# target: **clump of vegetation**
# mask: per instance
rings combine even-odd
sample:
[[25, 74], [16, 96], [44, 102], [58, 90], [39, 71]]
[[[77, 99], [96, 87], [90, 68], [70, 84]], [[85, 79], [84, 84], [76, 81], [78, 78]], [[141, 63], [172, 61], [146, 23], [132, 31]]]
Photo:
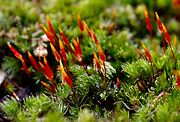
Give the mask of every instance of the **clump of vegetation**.
[[[2, 35], [0, 35], [0, 53], [2, 56], [0, 59], [0, 72], [2, 69], [3, 76], [0, 80], [0, 108], [2, 121], [85, 121], [164, 121], [168, 119], [170, 121], [177, 121], [180, 119], [179, 115], [180, 73], [180, 60], [178, 36], [174, 36], [180, 33], [175, 29], [175, 34], [171, 37], [168, 25], [158, 14], [160, 12], [148, 11], [148, 8], [153, 8], [153, 2], [146, 2], [147, 7], [139, 2], [133, 2], [129, 1], [120, 3], [115, 0], [110, 2], [90, 0], [82, 1], [63, 0], [61, 4], [57, 4], [59, 0], [53, 0], [49, 7], [47, 1], [43, 1], [33, 0], [24, 3], [26, 10], [21, 13], [21, 7], [12, 15], [21, 17], [13, 21], [18, 26], [13, 27], [13, 22], [7, 21], [7, 25], [2, 26], [3, 30]], [[8, 18], [13, 10], [3, 7], [0, 12], [5, 10], [5, 14]], [[37, 16], [31, 17], [31, 11], [39, 10], [36, 14], [41, 14], [40, 18]], [[35, 6], [26, 16], [26, 12], [31, 4]], [[141, 27], [137, 27], [137, 22], [142, 23]], [[12, 35], [10, 26], [15, 28]], [[161, 7], [161, 2], [158, 1], [157, 7]], [[139, 5], [135, 8], [128, 4]], [[11, 4], [8, 2], [2, 2], [6, 5]], [[14, 6], [19, 6], [16, 0]], [[92, 8], [98, 11], [93, 10], [89, 13]], [[6, 17], [2, 17], [4, 22]], [[75, 8], [78, 4], [79, 9]], [[39, 19], [38, 23], [33, 25]], [[71, 8], [66, 7], [68, 4]], [[59, 13], [58, 9], [62, 9]], [[86, 17], [92, 17], [92, 19]]]

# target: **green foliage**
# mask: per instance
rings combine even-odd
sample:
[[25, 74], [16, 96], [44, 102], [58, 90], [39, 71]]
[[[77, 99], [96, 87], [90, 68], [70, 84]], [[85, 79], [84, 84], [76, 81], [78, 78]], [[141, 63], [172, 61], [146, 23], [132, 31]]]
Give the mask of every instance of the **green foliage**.
[[3, 61], [1, 65], [2, 65], [2, 69], [7, 72], [10, 76], [11, 77], [12, 77], [16, 76], [19, 71], [20, 71], [20, 66], [21, 68], [20, 63], [17, 59], [11, 57], [5, 56], [7, 57], [4, 57]]
[[91, 111], [87, 109], [83, 109], [83, 110], [79, 112], [78, 121], [78, 122], [82, 122], [86, 121], [87, 122], [95, 122], [95, 118], [93, 112], [91, 112]]
[[26, 112], [26, 116], [28, 116], [30, 118], [34, 119], [38, 117], [38, 116], [42, 116], [42, 114], [43, 114], [49, 110], [50, 108], [52, 103], [51, 99], [47, 96], [42, 94], [41, 96], [33, 97], [27, 97], [24, 101], [24, 108], [27, 113]]
[[18, 112], [19, 108], [19, 104], [16, 100], [16, 99], [13, 98], [11, 99], [8, 98], [1, 103], [0, 104], [1, 109], [7, 114], [10, 119], [14, 120], [16, 117], [19, 111]]
[[135, 79], [139, 79], [137, 78], [141, 79], [144, 78], [142, 79], [150, 77], [152, 75], [152, 71], [151, 66], [148, 62], [148, 61], [141, 59], [137, 60], [136, 62], [128, 63], [123, 66], [123, 70], [132, 78]]
[[63, 115], [58, 112], [49, 112], [46, 117], [44, 121], [47, 122], [51, 122], [49, 121], [56, 122], [68, 122], [68, 120], [67, 120], [62, 116]]

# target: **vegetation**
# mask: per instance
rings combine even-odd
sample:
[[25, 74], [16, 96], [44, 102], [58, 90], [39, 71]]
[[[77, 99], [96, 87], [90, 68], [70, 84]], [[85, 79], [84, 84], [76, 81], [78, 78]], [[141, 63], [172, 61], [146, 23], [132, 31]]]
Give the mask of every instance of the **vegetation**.
[[136, 1], [102, 0], [54, 0], [50, 1], [44, 0], [18, 0], [8, 1], [0, 0], [0, 56], [0, 121], [43, 121], [47, 122], [52, 121], [83, 121], [91, 122], [100, 121], [180, 121], [180, 52], [180, 44], [179, 40], [180, 28], [180, 14], [177, 12], [180, 8], [180, 4], [179, 0]]

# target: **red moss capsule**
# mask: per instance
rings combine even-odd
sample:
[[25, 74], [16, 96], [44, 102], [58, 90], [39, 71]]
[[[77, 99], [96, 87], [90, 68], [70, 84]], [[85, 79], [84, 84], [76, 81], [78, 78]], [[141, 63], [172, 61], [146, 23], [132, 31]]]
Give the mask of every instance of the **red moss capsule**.
[[59, 38], [59, 45], [61, 54], [64, 62], [68, 61], [67, 60], [66, 53], [64, 47], [64, 46], [61, 40]]
[[97, 45], [98, 46], [98, 50], [100, 58], [104, 63], [106, 59], [106, 57], [100, 45], [101, 44]]
[[149, 62], [152, 62], [152, 57], [149, 51], [143, 43], [142, 45], [146, 55], [146, 59], [147, 58]]
[[44, 25], [40, 24], [41, 29], [44, 31], [47, 37], [54, 46], [56, 46], [56, 43], [54, 39], [52, 34], [48, 31]]
[[45, 57], [44, 56], [44, 61], [45, 65], [43, 65], [40, 61], [39, 64], [41, 66], [43, 73], [44, 71], [45, 76], [48, 80], [52, 81], [52, 80], [54, 76], [54, 75]]
[[64, 82], [65, 81], [72, 89], [72, 84], [73, 82], [72, 81], [65, 71], [63, 65], [61, 61], [60, 60], [60, 65], [58, 69], [61, 71], [62, 77], [62, 81]]
[[82, 57], [78, 52], [73, 46], [70, 42], [71, 49], [73, 50], [73, 51], [76, 57], [79, 62], [82, 62]]
[[145, 8], [144, 12], [145, 16], [146, 26], [149, 32], [150, 32], [150, 36], [152, 37], [152, 25], [151, 24], [149, 15], [146, 7]]
[[97, 56], [95, 52], [94, 54], [94, 60], [93, 58], [95, 66], [95, 68], [96, 66], [99, 71], [101, 70], [101, 66], [100, 61], [99, 61]]
[[158, 30], [161, 34], [163, 31], [163, 29], [162, 24], [157, 12], [155, 12], [156, 19], [158, 27]]
[[61, 59], [60, 55], [59, 54], [53, 45], [50, 43], [51, 48], [54, 56], [57, 62], [58, 60], [58, 63]]
[[78, 25], [81, 32], [85, 31], [84, 30], [84, 26], [79, 14], [77, 16], [78, 21]]
[[12, 46], [8, 41], [7, 44], [11, 51], [14, 55], [14, 56], [20, 60], [22, 60], [22, 56], [18, 50], [17, 50], [13, 47]]
[[47, 16], [46, 20], [48, 24], [49, 29], [53, 37], [55, 34], [55, 32], [51, 23], [49, 16]]
[[82, 51], [78, 37], [76, 41], [73, 37], [73, 41], [75, 48], [80, 56], [82, 57]]
[[92, 39], [92, 35], [90, 30], [85, 21], [83, 21], [84, 26], [90, 38]]
[[23, 67], [23, 69], [28, 76], [30, 76], [30, 73], [26, 64], [24, 60], [24, 59], [21, 60]]
[[38, 65], [36, 61], [30, 52], [28, 50], [28, 55], [32, 65], [36, 70], [40, 70], [39, 69]]
[[93, 30], [90, 32], [92, 32], [92, 36], [95, 43], [97, 46], [99, 43], [99, 42]]
[[166, 42], [170, 45], [170, 43], [171, 39], [169, 34], [166, 28], [162, 22], [162, 24], [163, 30]]
[[65, 35], [63, 31], [59, 28], [60, 33], [63, 40], [66, 46], [70, 45], [69, 44], [69, 41], [67, 37]]

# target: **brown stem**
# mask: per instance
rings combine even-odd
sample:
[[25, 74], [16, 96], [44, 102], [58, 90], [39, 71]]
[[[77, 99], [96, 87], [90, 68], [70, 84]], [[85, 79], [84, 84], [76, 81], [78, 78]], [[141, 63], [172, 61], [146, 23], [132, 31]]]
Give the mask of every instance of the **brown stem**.
[[173, 57], [175, 60], [175, 55], [172, 48], [171, 44], [169, 44]]
[[153, 81], [155, 80], [154, 71], [153, 64], [154, 63], [150, 62], [152, 70], [152, 75], [153, 73], [152, 77]]
[[164, 45], [163, 50], [165, 54], [166, 47], [166, 43], [165, 38], [163, 33], [162, 37], [163, 47]]
[[87, 75], [89, 76], [89, 74], [85, 65], [82, 60], [80, 63], [83, 67]]
[[106, 71], [105, 62], [103, 62], [104, 70], [104, 80], [106, 83]]
[[54, 93], [55, 95], [56, 91], [55, 85], [53, 80], [50, 82], [52, 83], [51, 87], [53, 95]]
[[72, 61], [74, 65], [75, 63], [75, 59], [70, 49], [70, 46], [68, 44], [68, 51], [69, 51], [72, 58]]

